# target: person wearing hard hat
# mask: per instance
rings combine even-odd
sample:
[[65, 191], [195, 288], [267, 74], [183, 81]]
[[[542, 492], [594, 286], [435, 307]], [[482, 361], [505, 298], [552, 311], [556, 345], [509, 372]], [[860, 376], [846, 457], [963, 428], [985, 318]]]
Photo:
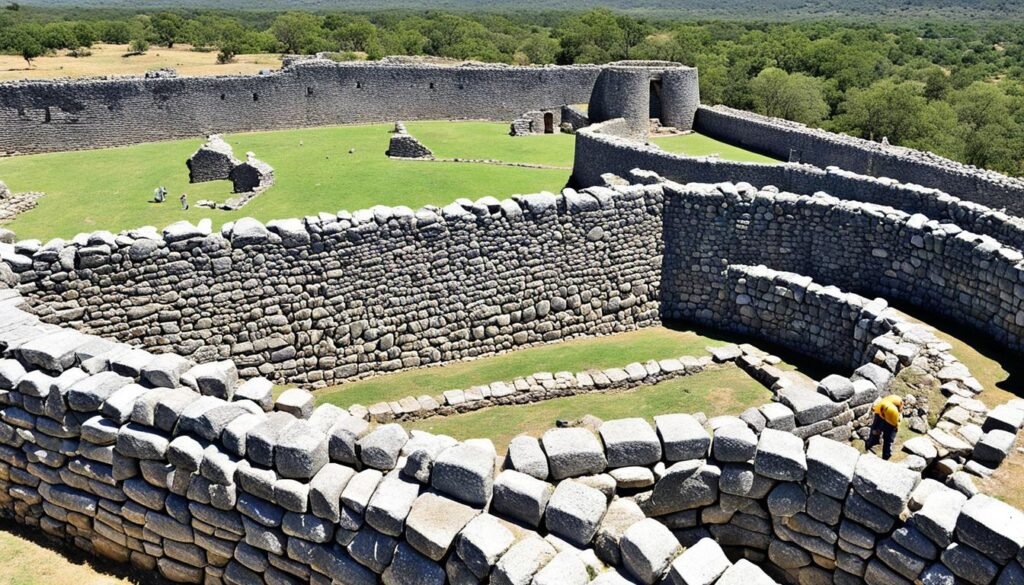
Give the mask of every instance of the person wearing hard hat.
[[865, 444], [865, 449], [870, 452], [881, 440], [883, 448], [883, 459], [888, 460], [892, 454], [892, 446], [902, 418], [902, 397], [895, 395], [890, 395], [878, 399], [872, 404], [873, 420], [871, 426], [870, 435]]

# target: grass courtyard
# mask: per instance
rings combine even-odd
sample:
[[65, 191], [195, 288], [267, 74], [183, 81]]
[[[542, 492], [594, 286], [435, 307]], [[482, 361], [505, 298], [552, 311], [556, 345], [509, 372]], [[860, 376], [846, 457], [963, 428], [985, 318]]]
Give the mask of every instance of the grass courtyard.
[[[36, 207], [6, 225], [22, 238], [72, 237], [79, 233], [105, 229], [113, 232], [149, 224], [160, 228], [183, 219], [195, 222], [209, 216], [217, 226], [248, 215], [264, 221], [347, 209], [354, 210], [379, 204], [418, 207], [428, 204], [444, 205], [460, 197], [474, 199], [487, 195], [501, 198], [516, 194], [560, 190], [569, 179], [574, 153], [574, 137], [566, 134], [511, 137], [504, 123], [426, 121], [409, 123], [406, 127], [440, 158], [480, 159], [545, 166], [536, 168], [469, 162], [415, 161], [392, 160], [386, 156], [392, 124], [341, 126], [225, 135], [239, 159], [249, 150], [275, 168], [276, 184], [238, 212], [228, 212], [197, 207], [198, 200], [224, 201], [232, 195], [230, 181], [189, 184], [185, 160], [204, 142], [202, 138], [143, 144], [116, 148], [22, 156], [0, 159], [0, 176], [15, 192], [38, 191], [45, 193]], [[672, 148], [700, 155], [709, 149], [738, 158], [755, 156], [698, 135], [669, 138]], [[169, 190], [168, 201], [162, 204], [151, 203], [153, 190], [162, 184]], [[176, 199], [185, 191], [192, 206], [188, 211], [181, 210]]]
[[484, 358], [372, 377], [319, 390], [316, 394], [319, 403], [329, 403], [344, 407], [354, 404], [368, 405], [383, 401], [397, 400], [406, 396], [435, 395], [450, 389], [462, 389], [498, 381], [508, 381], [540, 372], [577, 371], [622, 367], [632, 362], [643, 362], [653, 359], [677, 358], [684, 355], [704, 356], [706, 347], [723, 345], [728, 342], [721, 337], [691, 331], [658, 326], [608, 336], [583, 338], [538, 346]]
[[673, 153], [694, 156], [711, 156], [716, 155], [724, 160], [741, 162], [764, 163], [770, 164], [781, 162], [773, 158], [765, 156], [731, 145], [718, 141], [705, 135], [693, 133], [679, 135], [653, 138], [652, 142], [664, 150]]
[[446, 434], [460, 440], [477, 437], [491, 438], [500, 452], [504, 452], [511, 438], [523, 433], [538, 437], [559, 419], [576, 420], [588, 414], [607, 420], [629, 417], [640, 417], [648, 419], [660, 414], [703, 412], [710, 417], [727, 414], [737, 414], [750, 407], [771, 401], [771, 392], [736, 366], [730, 365], [622, 392], [586, 394], [555, 399], [524, 405], [494, 407], [448, 417], [422, 420], [405, 426], [438, 434]]

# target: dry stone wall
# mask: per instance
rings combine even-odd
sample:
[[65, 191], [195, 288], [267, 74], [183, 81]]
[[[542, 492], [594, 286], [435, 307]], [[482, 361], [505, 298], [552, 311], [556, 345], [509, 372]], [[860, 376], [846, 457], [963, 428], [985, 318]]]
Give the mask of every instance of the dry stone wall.
[[[889, 463], [822, 436], [805, 442], [790, 432], [803, 412], [775, 403], [739, 418], [665, 413], [652, 425], [641, 419], [606, 420], [593, 432], [585, 428], [551, 429], [539, 439], [520, 437], [510, 443], [504, 469], [498, 470], [495, 446], [486, 440], [457, 441], [388, 424], [372, 427], [363, 418], [333, 406], [313, 407], [312, 395], [293, 389], [270, 402], [270, 382], [258, 379], [242, 382], [230, 361], [197, 366], [173, 354], [158, 355], [51, 325], [19, 309], [20, 295], [8, 288], [0, 299], [0, 512], [93, 553], [156, 572], [172, 582], [244, 584], [275, 583], [507, 583], [612, 584], [672, 582], [678, 585], [768, 583], [783, 579], [829, 583], [994, 582], [1015, 583], [1023, 571], [1024, 513], [985, 495], [964, 495], [901, 464]], [[795, 277], [735, 266], [734, 280], [791, 282]], [[898, 355], [879, 349], [877, 370], [899, 367]], [[856, 380], [880, 393], [879, 377], [862, 368]], [[1019, 414], [1012, 433], [1019, 431], [1022, 406], [1013, 402], [1006, 407]], [[830, 298], [841, 305], [850, 300], [839, 292]], [[988, 417], [1002, 427], [1007, 415]]]
[[328, 383], [363, 374], [439, 363], [570, 337], [617, 332], [658, 322], [661, 255], [661, 191], [638, 188], [617, 193], [604, 188], [582, 193], [537, 194], [501, 201], [492, 198], [418, 210], [385, 207], [262, 224], [245, 218], [212, 235], [208, 225], [175, 224], [162, 232], [137, 230], [116, 236], [99, 231], [68, 242], [28, 243], [0, 249], [0, 255], [20, 275], [21, 289], [44, 319], [203, 361], [233, 357], [245, 376], [264, 375], [297, 382]]
[[726, 161], [716, 157], [693, 157], [666, 152], [656, 146], [629, 139], [621, 122], [611, 121], [587, 128], [576, 134], [576, 153], [572, 182], [577, 188], [605, 184], [608, 173], [623, 177], [631, 177], [633, 169], [642, 169], [681, 183], [747, 182], [756, 186], [774, 186], [790, 192], [806, 194], [824, 192], [842, 198], [889, 206], [911, 213], [921, 213], [931, 218], [956, 224], [975, 233], [992, 236], [1007, 245], [1020, 249], [1024, 248], [1024, 221], [1017, 215], [986, 206], [987, 197], [970, 192], [948, 191], [857, 173], [834, 165], [835, 161], [822, 161], [827, 167], [788, 163], [768, 164]]
[[79, 81], [0, 82], [0, 141], [3, 151], [27, 153], [94, 148], [231, 132], [278, 129], [348, 123], [430, 119], [480, 119], [507, 121], [530, 109], [557, 109], [566, 104], [587, 103], [601, 67], [595, 66], [547, 67], [516, 67], [496, 65], [443, 66], [394, 62], [358, 63], [336, 63], [324, 60], [297, 61], [278, 72], [256, 76], [95, 79]]
[[1024, 214], [1024, 180], [1007, 177], [998, 173], [966, 165], [926, 152], [892, 146], [810, 128], [790, 121], [762, 116], [721, 106], [710, 107], [702, 106], [697, 112], [694, 129], [709, 136], [787, 161], [791, 160], [823, 167], [835, 165], [852, 172], [881, 177], [890, 177], [903, 182], [941, 189], [966, 199], [998, 209], [1005, 208], [1019, 216]]
[[989, 237], [976, 235], [955, 226], [881, 206], [841, 200], [826, 195], [800, 196], [769, 189], [759, 191], [748, 185], [680, 185], [666, 182], [665, 232], [666, 238], [662, 290], [663, 316], [707, 322], [713, 320], [710, 301], [718, 294], [714, 283], [698, 275], [720, 272], [725, 263], [758, 265], [801, 274], [848, 290], [907, 302], [979, 329], [1003, 345], [1020, 350], [1024, 315], [1022, 311], [1024, 266], [1021, 253]]

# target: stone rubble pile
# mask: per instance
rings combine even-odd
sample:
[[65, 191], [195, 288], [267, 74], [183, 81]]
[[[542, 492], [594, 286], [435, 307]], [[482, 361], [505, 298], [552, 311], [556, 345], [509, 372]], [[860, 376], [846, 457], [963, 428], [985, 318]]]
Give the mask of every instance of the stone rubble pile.
[[230, 198], [221, 204], [206, 201], [202, 201], [197, 205], [226, 210], [238, 210], [252, 199], [271, 187], [275, 183], [274, 169], [268, 164], [256, 158], [253, 152], [248, 152], [244, 162], [237, 159], [234, 155], [232, 147], [218, 135], [211, 135], [205, 143], [186, 161], [189, 169], [191, 183], [221, 180], [231, 180], [234, 192], [240, 196]]

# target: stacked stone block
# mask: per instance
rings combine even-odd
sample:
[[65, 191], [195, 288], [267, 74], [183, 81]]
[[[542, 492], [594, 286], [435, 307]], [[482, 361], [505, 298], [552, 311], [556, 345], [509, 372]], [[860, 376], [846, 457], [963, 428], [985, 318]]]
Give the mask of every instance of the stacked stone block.
[[[271, 402], [269, 382], [252, 380], [242, 383], [230, 361], [196, 365], [172, 354], [158, 355], [47, 324], [17, 308], [21, 298], [14, 292], [1, 301], [0, 347], [2, 511], [94, 553], [151, 570], [174, 582], [269, 583], [289, 582], [398, 583], [588, 583], [719, 583], [795, 581], [900, 583], [956, 576], [971, 583], [1010, 582], [1020, 573], [1021, 512], [981, 494], [970, 497], [922, 476], [909, 465], [889, 463], [818, 435], [805, 442], [789, 428], [800, 412], [784, 417], [765, 406], [760, 417], [658, 416], [653, 426], [643, 419], [606, 420], [595, 432], [585, 428], [550, 429], [541, 439], [517, 437], [500, 472], [494, 444], [485, 440], [457, 441], [388, 424], [370, 426], [361, 415], [331, 406], [314, 407], [310, 394], [290, 389]], [[1023, 417], [1013, 404], [987, 415], [986, 433], [1011, 432]], [[883, 369], [905, 366], [884, 342], [871, 342], [876, 350], [864, 354]], [[732, 268], [738, 279], [786, 283], [784, 275]], [[818, 389], [830, 399], [849, 398], [841, 381], [827, 380]], [[743, 359], [743, 349], [722, 348], [716, 359]], [[836, 303], [858, 307], [855, 295], [831, 294]], [[863, 369], [865, 380], [882, 379]]]
[[433, 154], [429, 149], [413, 136], [409, 134], [404, 124], [396, 122], [394, 131], [391, 136], [387, 156], [394, 158], [409, 158], [414, 159], [433, 158]]
[[157, 351], [173, 351], [200, 362], [233, 357], [243, 377], [263, 376], [319, 385], [363, 375], [483, 355], [558, 339], [622, 331], [658, 322], [662, 198], [660, 189], [625, 188], [620, 191], [597, 188], [520, 196], [502, 201], [488, 198], [417, 210], [386, 207], [262, 223], [247, 218], [226, 225], [220, 233], [211, 233], [209, 225], [174, 224], [160, 233], [145, 228], [114, 236], [106, 232], [0, 250], [0, 257], [20, 275], [23, 291], [44, 319], [135, 342]]

